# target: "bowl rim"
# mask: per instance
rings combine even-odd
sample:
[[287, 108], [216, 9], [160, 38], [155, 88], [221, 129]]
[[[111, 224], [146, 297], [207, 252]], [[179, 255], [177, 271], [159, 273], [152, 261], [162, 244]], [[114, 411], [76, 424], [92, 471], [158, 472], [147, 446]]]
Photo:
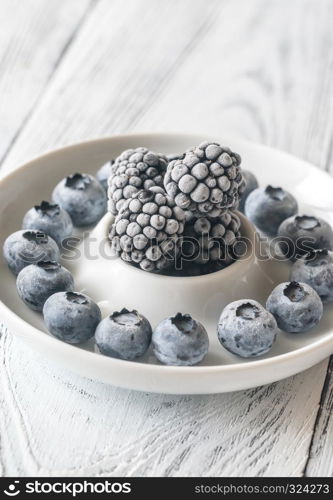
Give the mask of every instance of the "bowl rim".
[[[169, 366], [161, 364], [152, 364], [135, 361], [122, 360], [101, 355], [64, 342], [38, 329], [20, 317], [0, 300], [0, 314], [5, 326], [7, 319], [9, 324], [18, 323], [25, 329], [26, 336], [18, 333], [18, 336], [27, 339], [38, 336], [41, 342], [59, 352], [66, 351], [69, 355], [75, 352], [82, 362], [93, 360], [98, 356], [102, 364], [112, 369], [112, 365], [120, 369], [128, 366], [139, 372], [148, 372], [153, 373], [167, 371], [175, 375], [192, 375], [200, 370], [201, 375], [206, 374], [253, 370], [267, 366], [277, 366], [283, 362], [298, 359], [304, 355], [316, 350], [333, 342], [333, 329], [330, 335], [289, 352], [262, 359], [253, 359], [235, 363], [222, 365]], [[141, 133], [115, 134], [110, 136], [83, 141], [48, 151], [41, 155], [35, 156], [28, 162], [8, 172], [5, 168], [0, 174], [0, 190], [6, 182], [29, 168], [37, 161], [47, 161], [48, 158], [80, 148], [109, 142], [113, 140], [137, 140], [143, 141], [147, 138], [181, 138], [185, 141], [189, 139], [193, 141], [196, 136], [201, 143], [204, 136], [211, 138], [214, 134], [206, 133], [207, 134], [176, 132], [143, 132]], [[302, 159], [280, 150], [244, 139], [224, 135], [226, 142], [236, 141], [254, 149], [263, 149], [272, 154], [278, 154], [288, 160], [296, 161], [313, 170], [317, 169], [314, 165]], [[331, 176], [325, 171], [318, 169], [320, 173], [332, 182]]]

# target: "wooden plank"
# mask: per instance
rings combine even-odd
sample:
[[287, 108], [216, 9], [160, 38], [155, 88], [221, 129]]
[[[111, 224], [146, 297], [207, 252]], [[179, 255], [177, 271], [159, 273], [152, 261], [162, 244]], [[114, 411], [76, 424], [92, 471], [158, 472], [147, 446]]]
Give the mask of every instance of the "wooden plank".
[[61, 59], [74, 39], [92, 5], [90, 0], [47, 0], [2, 0], [0, 7], [0, 149], [0, 163], [15, 142], [57, 68]]
[[[325, 1], [289, 2], [255, 0], [230, 2], [191, 0], [159, 3], [152, 0], [132, 0], [130, 9], [125, 9], [122, 1], [101, 1], [80, 31], [5, 162], [7, 170], [48, 149], [79, 140], [126, 130], [205, 130], [209, 132], [235, 134], [281, 147], [313, 161], [324, 168], [329, 160], [329, 142], [332, 120], [331, 73], [330, 56], [331, 30], [329, 24], [331, 4]], [[18, 340], [5, 334], [1, 341], [0, 393], [6, 404], [2, 405], [0, 462], [7, 474], [12, 473], [140, 475], [222, 475], [237, 476], [302, 475], [306, 465], [327, 365], [326, 361], [293, 378], [255, 390], [215, 396], [177, 397], [146, 395], [120, 390], [80, 378], [29, 352]]]
[[[333, 19], [333, 2], [326, 0], [319, 2], [311, 0], [288, 2], [250, 0], [246, 2], [229, 2], [217, 13], [209, 31], [154, 100], [153, 104], [134, 124], [134, 130], [144, 129], [173, 131], [178, 130], [204, 132], [239, 136], [285, 150], [314, 163], [324, 169], [333, 171], [333, 33], [328, 19]], [[239, 10], [241, 15], [235, 14]]]
[[305, 475], [309, 477], [319, 477], [317, 476], [329, 477], [333, 477], [333, 447], [332, 449], [333, 436], [333, 357], [331, 357], [321, 398], [319, 411], [318, 411], [314, 435], [310, 450], [308, 462], [306, 463]]
[[140, 116], [146, 113], [151, 103], [161, 90], [172, 78], [177, 69], [205, 36], [217, 13], [224, 10], [225, 3], [218, 0], [190, 0], [159, 2], [152, 0], [132, 0], [124, 6], [123, 0], [104, 0], [99, 2], [94, 11], [82, 28], [74, 43], [67, 52], [58, 71], [28, 122], [15, 147], [8, 156], [3, 167], [7, 169], [14, 167], [41, 152], [54, 147], [90, 138], [131, 129]]
[[308, 447], [317, 410], [318, 396], [318, 380], [322, 380], [326, 371], [326, 362], [322, 363], [304, 373], [272, 385], [235, 393], [209, 396], [169, 396], [140, 393], [118, 389], [82, 378], [60, 368], [40, 355], [34, 353], [16, 337], [3, 334], [0, 344], [1, 349], [0, 396], [5, 404], [1, 404], [1, 461], [4, 474], [59, 475], [165, 476], [275, 476], [284, 475], [292, 477], [301, 475], [306, 461]]
[[[256, 0], [224, 2], [181, 1], [170, 0], [157, 7], [150, 1], [144, 3], [132, 0], [130, 9], [124, 9], [122, 1], [111, 2], [101, 2], [81, 33], [79, 39], [67, 56], [63, 67], [28, 124], [18, 145], [4, 164], [6, 168], [12, 168], [47, 149], [97, 136], [130, 130], [173, 130], [220, 132], [237, 135], [285, 149], [326, 169], [332, 169], [333, 94], [332, 90], [333, 64], [333, 34], [327, 21], [333, 14], [333, 3], [327, 0], [317, 3], [312, 0], [294, 3]], [[31, 132], [39, 138], [31, 144]], [[297, 127], [292, 127], [291, 134], [289, 124], [297, 123]], [[164, 29], [158, 19], [165, 19]], [[242, 16], [234, 15], [241, 8]]]

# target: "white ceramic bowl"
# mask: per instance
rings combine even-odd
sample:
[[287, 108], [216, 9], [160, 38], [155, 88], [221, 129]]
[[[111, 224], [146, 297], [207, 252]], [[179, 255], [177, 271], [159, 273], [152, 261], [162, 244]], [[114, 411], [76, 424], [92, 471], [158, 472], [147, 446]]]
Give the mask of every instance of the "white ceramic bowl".
[[114, 219], [111, 214], [107, 214], [92, 232], [88, 251], [88, 236], [79, 247], [81, 257], [71, 262], [65, 263], [72, 271], [75, 276], [76, 287], [95, 299], [101, 307], [105, 315], [115, 310], [119, 310], [124, 307], [138, 310], [148, 318], [153, 325], [179, 311], [188, 313], [205, 325], [211, 333], [212, 340], [216, 340], [216, 327], [221, 309], [231, 301], [247, 297], [253, 297], [259, 300], [265, 298], [272, 288], [272, 281], [262, 269], [262, 264], [256, 257], [254, 250], [259, 249], [258, 238], [253, 226], [242, 214], [238, 213], [242, 222], [241, 231], [246, 240], [246, 254], [232, 265], [223, 270], [202, 276], [184, 277], [167, 276], [146, 272], [130, 266], [112, 253], [108, 236], [110, 226]]
[[[96, 352], [93, 341], [79, 347], [66, 344], [52, 337], [46, 332], [41, 316], [28, 309], [18, 298], [15, 287], [15, 279], [2, 261], [0, 266], [1, 298], [0, 317], [12, 332], [22, 337], [34, 348], [85, 376], [130, 389], [170, 393], [212, 393], [243, 389], [271, 382], [296, 373], [309, 367], [333, 352], [333, 306], [325, 306], [325, 316], [317, 328], [305, 334], [294, 335], [281, 332], [271, 352], [256, 360], [243, 360], [234, 356], [221, 347], [216, 338], [216, 323], [221, 309], [227, 302], [241, 298], [254, 298], [264, 303], [269, 291], [279, 282], [288, 279], [289, 264], [274, 261], [262, 262], [253, 254], [222, 271], [202, 277], [181, 278], [152, 275], [130, 267], [118, 259], [110, 259], [108, 254], [88, 258], [81, 246], [81, 258], [64, 263], [73, 271], [77, 290], [87, 292], [98, 302], [105, 315], [124, 306], [137, 308], [155, 324], [164, 317], [177, 312], [189, 312], [206, 326], [210, 337], [210, 350], [202, 364], [194, 367], [172, 367], [160, 365], [150, 352], [139, 362], [127, 362], [103, 356]], [[79, 144], [56, 151], [34, 160], [0, 180], [0, 228], [1, 242], [12, 232], [20, 228], [23, 215], [32, 206], [43, 199], [49, 199], [54, 185], [67, 174], [78, 172], [95, 173], [99, 166], [125, 149], [144, 145], [154, 150], [167, 153], [179, 152], [206, 139], [206, 136], [158, 134], [120, 136]], [[333, 205], [333, 180], [327, 174], [300, 160], [269, 148], [234, 139], [213, 138], [242, 154], [244, 167], [254, 171], [262, 185], [269, 183], [283, 186], [297, 197], [302, 212], [313, 213], [332, 221]], [[92, 232], [97, 244], [105, 236], [111, 220], [108, 214]], [[243, 217], [242, 222], [243, 232], [254, 242], [256, 237], [250, 224]]]

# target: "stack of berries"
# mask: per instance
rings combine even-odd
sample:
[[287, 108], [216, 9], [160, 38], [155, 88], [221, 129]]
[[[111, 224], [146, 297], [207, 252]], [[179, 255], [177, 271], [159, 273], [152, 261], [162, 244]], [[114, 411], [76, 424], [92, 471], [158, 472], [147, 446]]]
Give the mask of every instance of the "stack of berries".
[[240, 222], [235, 212], [244, 184], [240, 167], [241, 160], [238, 154], [216, 143], [205, 142], [171, 159], [143, 148], [132, 149], [124, 152], [113, 163], [108, 183], [109, 210], [116, 217], [110, 231], [110, 238], [114, 249], [122, 259], [147, 271], [171, 274], [205, 274], [225, 267], [234, 261], [233, 247], [240, 237]]

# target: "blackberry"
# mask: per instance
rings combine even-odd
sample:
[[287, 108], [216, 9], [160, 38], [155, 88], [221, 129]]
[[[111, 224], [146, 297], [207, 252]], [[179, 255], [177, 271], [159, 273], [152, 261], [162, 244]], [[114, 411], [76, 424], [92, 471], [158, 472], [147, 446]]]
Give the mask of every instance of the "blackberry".
[[211, 217], [217, 217], [227, 208], [235, 208], [238, 203], [240, 194], [244, 188], [240, 166], [241, 160], [240, 156], [229, 149], [221, 146], [217, 143], [204, 142], [197, 147], [188, 150], [183, 158], [175, 159], [169, 163], [164, 179], [164, 185], [168, 194], [181, 209], [188, 210], [197, 215], [207, 215]]
[[170, 154], [166, 155], [167, 157], [168, 162], [170, 162], [177, 159], [183, 159], [185, 157], [185, 153], [172, 153], [174, 154]]
[[141, 189], [147, 189], [154, 186], [163, 186], [163, 178], [168, 162], [167, 157], [153, 152], [144, 147], [139, 148], [126, 150], [117, 157], [112, 167], [112, 173], [109, 178], [108, 199], [109, 197], [108, 207], [110, 212], [114, 215], [118, 213], [127, 199], [129, 199]]
[[130, 199], [126, 201], [111, 228], [110, 233], [111, 244], [116, 253], [125, 261], [133, 264], [146, 271], [158, 272], [173, 265], [179, 248], [179, 237], [183, 232], [184, 228], [185, 214], [181, 209], [173, 204], [161, 187], [156, 186], [145, 190], [140, 190]]
[[221, 269], [232, 263], [234, 259], [234, 247], [240, 236], [240, 221], [237, 215], [231, 210], [226, 210], [223, 214], [216, 218], [200, 217], [201, 218], [194, 217], [185, 224], [184, 233], [181, 239], [181, 253], [178, 261], [182, 270], [184, 264], [198, 264], [208, 269], [204, 274]]

